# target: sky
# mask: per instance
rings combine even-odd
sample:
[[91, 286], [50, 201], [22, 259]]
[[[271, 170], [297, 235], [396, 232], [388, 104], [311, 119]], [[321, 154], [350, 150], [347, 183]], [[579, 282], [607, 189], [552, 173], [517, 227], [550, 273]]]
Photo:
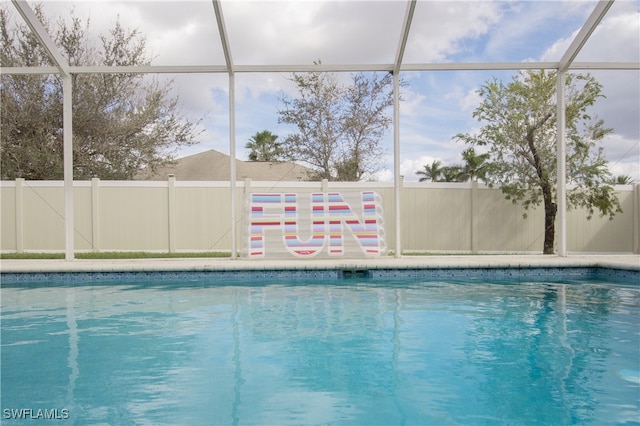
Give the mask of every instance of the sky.
[[[310, 64], [319, 59], [324, 64], [390, 64], [394, 62], [406, 8], [406, 1], [333, 0], [262, 1], [222, 0], [222, 7], [234, 65]], [[433, 63], [558, 61], [596, 5], [596, 1], [522, 1], [500, 0], [496, 1], [418, 0], [403, 60], [405, 64]], [[415, 172], [437, 159], [447, 164], [459, 164], [465, 145], [453, 139], [457, 133], [474, 133], [482, 125], [472, 117], [481, 100], [477, 92], [482, 84], [494, 77], [508, 84], [517, 71], [427, 71], [400, 73], [407, 84], [403, 87], [400, 111], [400, 173], [408, 181], [419, 180]], [[223, 65], [225, 61], [211, 1], [64, 1], [44, 0], [46, 14], [67, 20], [72, 8], [76, 16], [91, 19], [91, 34], [106, 34], [118, 17], [125, 28], [136, 28], [146, 36], [149, 53], [154, 57], [152, 65]], [[640, 183], [640, 70], [590, 70], [601, 84], [606, 97], [597, 101], [592, 112], [615, 131], [601, 143], [613, 175], [628, 175]], [[229, 154], [229, 77], [225, 74], [157, 75], [160, 80], [171, 80], [174, 93], [179, 97], [182, 113], [194, 119], [202, 119], [198, 145], [178, 151], [178, 157], [213, 149]], [[235, 82], [236, 155], [245, 161], [249, 155], [244, 145], [255, 132], [269, 130], [282, 138], [296, 130], [277, 122], [283, 96], [293, 97], [296, 92], [289, 73], [236, 73]], [[579, 54], [575, 61], [640, 62], [640, 2], [636, 0], [617, 0]], [[391, 127], [382, 142], [384, 167], [375, 177], [382, 181], [393, 180], [393, 131]], [[350, 74], [341, 72], [337, 78], [347, 81]]]

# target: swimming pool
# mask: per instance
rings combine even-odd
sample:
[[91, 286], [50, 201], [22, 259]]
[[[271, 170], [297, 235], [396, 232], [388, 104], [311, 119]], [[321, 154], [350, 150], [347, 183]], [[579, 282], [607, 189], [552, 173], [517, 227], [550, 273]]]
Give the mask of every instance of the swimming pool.
[[197, 274], [163, 281], [105, 281], [105, 285], [63, 281], [56, 283], [17, 282], [2, 286], [2, 424], [23, 424], [17, 417], [57, 416], [79, 424], [593, 424], [640, 423], [640, 287], [627, 281], [612, 282], [596, 277], [565, 277], [561, 279], [426, 279], [422, 278], [377, 280], [361, 277], [359, 271], [341, 271], [352, 279], [236, 281], [222, 286], [220, 280]]

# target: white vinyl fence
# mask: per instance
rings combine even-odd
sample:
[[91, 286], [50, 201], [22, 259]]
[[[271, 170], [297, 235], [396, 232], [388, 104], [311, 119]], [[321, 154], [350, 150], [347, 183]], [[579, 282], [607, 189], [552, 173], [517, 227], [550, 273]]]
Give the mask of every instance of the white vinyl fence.
[[[334, 191], [376, 191], [382, 196], [386, 239], [389, 252], [394, 252], [396, 239], [393, 184], [376, 182], [341, 183], [327, 182], [237, 182], [237, 223], [231, 224], [230, 182], [182, 182], [170, 177], [168, 181], [105, 181], [97, 179], [74, 182], [74, 246], [76, 251], [227, 252], [231, 250], [231, 227], [236, 226], [235, 236], [242, 237], [242, 216], [245, 194], [253, 192], [285, 192], [302, 193]], [[476, 183], [425, 183], [407, 182], [402, 185], [400, 200], [400, 237], [402, 252], [461, 253], [541, 253], [544, 239], [542, 207], [529, 212], [525, 220], [523, 208], [506, 200], [499, 189], [492, 189]], [[0, 251], [5, 252], [65, 252], [64, 190], [62, 181], [28, 181], [18, 180], [0, 182]], [[589, 221], [585, 211], [569, 211], [567, 217], [567, 248], [569, 252], [600, 253], [640, 253], [640, 184], [615, 187], [624, 212], [610, 219], [596, 215]], [[239, 240], [235, 246], [243, 247]]]

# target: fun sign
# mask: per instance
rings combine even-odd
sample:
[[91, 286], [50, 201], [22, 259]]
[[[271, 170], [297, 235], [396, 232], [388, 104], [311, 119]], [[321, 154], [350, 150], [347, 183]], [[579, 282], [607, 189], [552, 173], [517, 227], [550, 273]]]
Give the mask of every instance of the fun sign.
[[250, 258], [281, 257], [295, 256], [301, 258], [308, 258], [322, 255], [332, 257], [348, 256], [353, 257], [381, 256], [386, 250], [384, 235], [382, 199], [375, 191], [357, 192], [285, 193], [253, 193], [248, 195], [245, 205], [245, 230], [243, 255]]

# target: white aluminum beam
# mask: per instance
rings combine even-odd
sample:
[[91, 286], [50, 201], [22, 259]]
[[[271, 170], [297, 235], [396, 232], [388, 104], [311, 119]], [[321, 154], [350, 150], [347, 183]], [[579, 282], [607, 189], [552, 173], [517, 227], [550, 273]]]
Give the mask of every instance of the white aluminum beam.
[[399, 110], [399, 105], [400, 97], [399, 92], [400, 88], [399, 83], [399, 73], [393, 73], [393, 108], [394, 152], [394, 203], [395, 225], [395, 257], [400, 258], [402, 254], [401, 225], [401, 192], [402, 178], [400, 175], [400, 136], [399, 132], [400, 126], [399, 119], [400, 115]]
[[558, 243], [558, 256], [567, 257], [567, 222], [566, 177], [566, 146], [565, 129], [566, 125], [565, 98], [565, 73], [571, 67], [572, 63], [590, 36], [612, 5], [614, 0], [600, 0], [597, 4], [585, 23], [569, 46], [560, 60], [557, 73], [556, 103], [557, 111], [557, 205], [558, 236], [556, 235]]
[[468, 70], [486, 71], [487, 70], [514, 70], [537, 69], [558, 69], [558, 62], [498, 62], [494, 63], [490, 62], [479, 62], [475, 63], [432, 63], [410, 64], [402, 64], [401, 71], [445, 71]]
[[65, 239], [65, 260], [70, 261], [74, 260], [74, 209], [73, 186], [73, 142], [72, 119], [72, 93], [73, 85], [68, 62], [62, 55], [46, 30], [26, 1], [20, 0], [12, 0], [14, 5], [54, 63], [57, 69], [63, 78], [63, 165], [64, 187], [64, 217]]
[[557, 238], [558, 255], [561, 257], [567, 257], [567, 206], [566, 183], [566, 143], [565, 130], [566, 126], [565, 99], [565, 72], [559, 71], [557, 75], [556, 89], [557, 139], [557, 214], [558, 233]]
[[235, 116], [235, 76], [233, 73], [229, 73], [229, 115], [230, 149], [230, 190], [231, 224], [231, 230], [230, 234], [231, 242], [231, 259], [237, 259], [237, 240], [236, 233], [237, 213], [236, 190], [236, 163]]
[[73, 84], [71, 75], [65, 75], [63, 78], [63, 166], [64, 188], [65, 211], [64, 215], [65, 233], [65, 260], [70, 261], [74, 260], [74, 208], [73, 185], [73, 151], [72, 112], [72, 96]]
[[200, 73], [228, 73], [226, 65], [190, 65], [170, 66], [146, 65], [144, 66], [71, 66], [71, 72], [78, 74], [115, 74], [119, 73], [138, 74], [146, 74], [150, 73], [163, 74], [177, 74]]
[[396, 74], [400, 72], [401, 66], [411, 25], [412, 22], [416, 4], [416, 0], [410, 0], [407, 6], [404, 19], [403, 24], [401, 31], [401, 35], [398, 47], [396, 53], [393, 71]]
[[233, 65], [231, 49], [228, 38], [220, 0], [212, 0], [217, 24], [221, 42], [222, 44], [227, 70], [231, 75], [234, 72]]
[[234, 72], [259, 73], [280, 73], [303, 72], [392, 72], [394, 68], [393, 64], [323, 64], [302, 64], [280, 65], [235, 65]]
[[[70, 66], [68, 71], [72, 74], [113, 74], [126, 73], [153, 74], [228, 73], [227, 67], [223, 65], [171, 66]], [[391, 72], [395, 69], [393, 64], [368, 64], [312, 65], [304, 64], [302, 65], [234, 65], [234, 73], [281, 73], [322, 71], [333, 72]], [[501, 63], [444, 63], [422, 64], [402, 64], [399, 71], [446, 71], [469, 70], [475, 71], [502, 70], [550, 69], [556, 70], [560, 67], [559, 62], [503, 62]], [[569, 68], [571, 70], [640, 70], [640, 62], [573, 62]], [[0, 75], [21, 74], [57, 74], [61, 72], [55, 67], [22, 67], [6, 67], [0, 68]]]
[[59, 74], [60, 72], [57, 67], [35, 67], [21, 66], [19, 67], [0, 67], [0, 75], [25, 75], [32, 74], [30, 75], [41, 74]]
[[567, 71], [573, 61], [597, 26], [604, 17], [615, 0], [600, 0], [597, 4], [585, 23], [581, 28], [576, 36], [560, 60], [558, 71], [563, 72]]
[[400, 97], [399, 92], [400, 88], [399, 83], [399, 76], [405, 49], [416, 5], [416, 0], [410, 0], [407, 5], [398, 47], [396, 53], [394, 65], [392, 70], [394, 87], [393, 88], [393, 100], [394, 114], [393, 119], [394, 141], [394, 197], [395, 231], [396, 235], [395, 242], [395, 257], [400, 258], [402, 254], [401, 227], [401, 191], [402, 179], [400, 175], [400, 138], [399, 131], [400, 127], [399, 118], [399, 105]]
[[236, 164], [235, 115], [235, 77], [232, 56], [221, 5], [219, 0], [213, 0], [213, 5], [220, 37], [224, 53], [226, 65], [226, 71], [229, 76], [229, 125], [230, 167], [230, 200], [231, 228], [230, 232], [231, 244], [231, 259], [237, 259], [237, 239], [236, 234], [237, 213], [236, 190], [237, 185], [236, 178]]
[[65, 75], [69, 75], [69, 66], [68, 61], [64, 58], [46, 30], [26, 1], [22, 0], [12, 0], [14, 5], [26, 23], [32, 31], [56, 66], [61, 74]]
[[640, 62], [572, 62], [569, 68], [571, 70], [640, 70]]

